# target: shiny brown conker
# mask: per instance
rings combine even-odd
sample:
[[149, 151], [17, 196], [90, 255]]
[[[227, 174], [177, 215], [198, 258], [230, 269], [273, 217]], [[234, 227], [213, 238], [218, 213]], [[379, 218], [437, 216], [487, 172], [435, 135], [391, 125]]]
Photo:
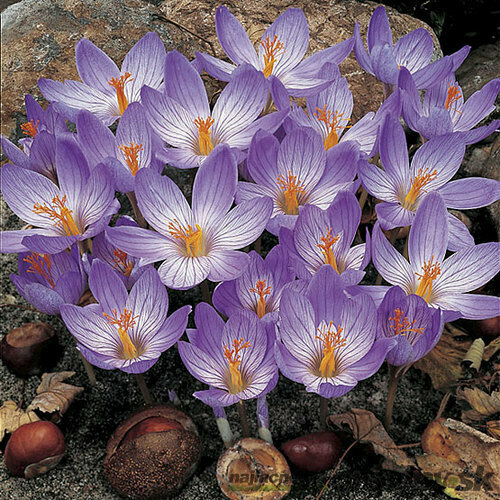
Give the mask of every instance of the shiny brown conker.
[[66, 448], [64, 437], [59, 428], [51, 422], [47, 421], [38, 421], [23, 425], [13, 432], [7, 444], [5, 451], [5, 463], [8, 469], [13, 475], [21, 477], [30, 478], [36, 477], [46, 472], [56, 466], [64, 455]]

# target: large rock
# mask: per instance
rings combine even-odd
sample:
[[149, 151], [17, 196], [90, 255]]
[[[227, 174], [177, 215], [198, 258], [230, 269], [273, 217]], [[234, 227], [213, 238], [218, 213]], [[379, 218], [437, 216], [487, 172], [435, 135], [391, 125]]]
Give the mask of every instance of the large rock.
[[[265, 28], [280, 14], [289, 7], [298, 7], [304, 10], [310, 30], [310, 43], [307, 55], [328, 47], [352, 36], [355, 22], [359, 21], [362, 38], [366, 39], [366, 32], [371, 15], [378, 4], [373, 2], [360, 2], [353, 0], [296, 0], [292, 3], [279, 0], [249, 0], [244, 2], [230, 2], [228, 7], [244, 26], [252, 41], [257, 44]], [[191, 59], [196, 51], [203, 51], [220, 58], [226, 57], [216, 38], [214, 17], [217, 6], [222, 3], [218, 0], [165, 0], [159, 6], [166, 19], [174, 23], [170, 30], [179, 50]], [[372, 76], [364, 72], [358, 64], [353, 54], [341, 65], [342, 74], [347, 78], [354, 96], [354, 104], [353, 117], [355, 121], [369, 111], [376, 111], [383, 99], [382, 85]], [[419, 20], [386, 7], [395, 40], [420, 27], [426, 28], [433, 36], [435, 47], [435, 56], [441, 56], [438, 39], [430, 27]]]

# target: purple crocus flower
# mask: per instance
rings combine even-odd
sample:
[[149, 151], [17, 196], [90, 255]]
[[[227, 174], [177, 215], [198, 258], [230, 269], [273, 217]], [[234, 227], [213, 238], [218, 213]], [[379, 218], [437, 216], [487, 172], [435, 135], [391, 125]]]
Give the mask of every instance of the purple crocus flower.
[[73, 245], [70, 252], [65, 251], [55, 254], [41, 254], [34, 252], [24, 252], [19, 254], [18, 262], [19, 268], [19, 275], [11, 274], [11, 279], [21, 295], [38, 310], [46, 314], [55, 315], [60, 313], [61, 304], [74, 304], [78, 303], [85, 289], [86, 283], [86, 274], [84, 270], [77, 245]]
[[195, 378], [210, 386], [209, 390], [197, 391], [193, 395], [208, 405], [215, 407], [225, 407], [244, 400], [262, 397], [274, 388], [278, 379], [278, 372], [273, 353], [274, 333], [274, 324], [261, 322], [254, 314], [244, 311], [235, 314], [225, 323], [211, 306], [201, 303], [196, 307], [195, 314], [196, 329], [188, 329], [187, 334], [190, 342], [178, 341], [178, 350], [184, 365]]
[[293, 232], [283, 227], [280, 233], [280, 242], [289, 252], [292, 265], [296, 272], [298, 277], [307, 280], [326, 264], [332, 267], [341, 277], [343, 282], [350, 285], [355, 285], [360, 282], [364, 275], [363, 270], [370, 261], [370, 239], [367, 231], [367, 242], [351, 247], [361, 219], [361, 211], [357, 198], [352, 192], [342, 191], [336, 197], [333, 203], [324, 211], [312, 205], [308, 205], [301, 211]]
[[249, 264], [241, 276], [237, 279], [221, 283], [216, 287], [212, 298], [214, 305], [218, 311], [228, 317], [242, 310], [252, 311], [260, 318], [276, 322], [280, 299], [285, 286], [295, 279], [295, 273], [290, 269], [288, 253], [280, 244], [269, 252], [265, 260], [255, 251], [249, 252]]
[[[429, 192], [438, 191], [443, 197], [445, 203], [449, 208], [460, 209], [469, 209], [481, 207], [491, 204], [500, 198], [500, 182], [492, 179], [478, 178], [466, 178], [448, 182], [458, 170], [465, 152], [465, 146], [462, 139], [454, 134], [437, 137], [427, 142], [418, 149], [409, 167], [408, 151], [405, 136], [402, 126], [388, 115], [381, 130], [380, 141], [380, 157], [384, 170], [364, 160], [359, 161], [358, 168], [361, 181], [366, 190], [373, 196], [384, 201], [376, 205], [376, 212], [382, 228], [386, 230], [409, 225], [413, 223], [418, 206]], [[449, 232], [449, 249], [454, 250], [474, 244], [473, 238], [463, 223], [455, 216], [448, 214]]]
[[376, 339], [376, 309], [371, 297], [362, 294], [350, 299], [345, 295], [343, 283], [336, 272], [329, 266], [323, 266], [311, 280], [305, 294], [287, 290], [283, 294], [280, 307], [280, 318], [278, 339], [275, 345], [275, 354], [279, 369], [286, 377], [305, 386], [308, 392], [314, 392], [326, 398], [340, 397], [355, 387], [358, 381], [368, 378], [376, 372], [395, 343], [393, 339]]
[[18, 168], [13, 165], [6, 165], [1, 169], [2, 181], [2, 193], [8, 205], [16, 215], [27, 223], [33, 225], [35, 229], [2, 232], [1, 252], [22, 252], [30, 250], [40, 253], [58, 253], [70, 246], [76, 241], [82, 241], [99, 233], [107, 226], [112, 215], [116, 213], [120, 205], [114, 198], [114, 191], [111, 180], [102, 165], [90, 172], [87, 162], [82, 152], [73, 139], [58, 138], [56, 145], [56, 170], [58, 181], [58, 186], [38, 172]]
[[196, 53], [196, 63], [199, 69], [203, 69], [212, 76], [223, 81], [229, 81], [234, 70], [242, 64], [250, 64], [272, 81], [274, 77], [284, 86], [288, 94], [294, 97], [303, 97], [315, 94], [327, 85], [328, 81], [317, 77], [318, 70], [326, 62], [340, 64], [350, 53], [354, 43], [352, 38], [318, 52], [303, 60], [309, 44], [309, 32], [306, 18], [302, 10], [297, 8], [289, 8], [268, 27], [261, 38], [258, 53], [254, 48], [244, 28], [225, 6], [219, 6], [216, 12], [215, 21], [219, 42], [233, 64], [223, 61], [204, 53]]
[[106, 231], [114, 245], [131, 255], [142, 258], [143, 264], [163, 260], [159, 270], [160, 278], [168, 287], [178, 289], [189, 289], [207, 278], [212, 281], [224, 281], [234, 279], [240, 275], [248, 264], [248, 254], [236, 251], [252, 242], [260, 235], [268, 221], [272, 208], [272, 201], [267, 198], [258, 198], [244, 203], [229, 211], [233, 202], [237, 181], [237, 167], [235, 158], [228, 146], [220, 145], [199, 169], [194, 182], [191, 208], [179, 188], [170, 178], [160, 175], [152, 169], [141, 169], [136, 176], [136, 193], [139, 207], [144, 217], [157, 232], [141, 228], [127, 227], [114, 227]]
[[[446, 322], [461, 317], [471, 319], [480, 319], [498, 316], [500, 309], [500, 298], [486, 295], [465, 294], [482, 286], [497, 274], [500, 269], [500, 243], [494, 242], [470, 246], [458, 251], [445, 259], [445, 253], [448, 246], [448, 224], [445, 204], [439, 193], [433, 191], [425, 197], [419, 207], [409, 234], [408, 248], [409, 252], [409, 262], [392, 246], [383, 234], [378, 221], [374, 226], [372, 240], [372, 257], [374, 265], [383, 278], [391, 284], [400, 286], [407, 295], [415, 294], [425, 299], [429, 305], [443, 310]], [[361, 287], [367, 291], [379, 287]]]
[[141, 103], [135, 102], [130, 104], [124, 112], [117, 127], [116, 136], [96, 117], [88, 111], [81, 111], [78, 115], [76, 122], [78, 134], [78, 140], [88, 160], [91, 169], [102, 162], [106, 165], [114, 181], [116, 190], [127, 193], [134, 190], [135, 175], [142, 168], [154, 168], [158, 171], [163, 170], [163, 163], [154, 158], [153, 135], [146, 120]]
[[464, 102], [463, 92], [452, 73], [441, 82], [428, 89], [422, 102], [413, 78], [407, 70], [401, 69], [398, 86], [404, 91], [403, 108], [403, 118], [411, 129], [420, 133], [422, 137], [427, 139], [453, 132], [458, 133], [465, 144], [472, 144], [480, 141], [496, 130], [500, 125], [500, 120], [493, 120], [489, 125], [470, 130], [495, 110], [495, 100], [500, 91], [500, 78], [493, 79], [481, 89], [474, 93], [468, 100]]
[[389, 364], [395, 366], [407, 366], [417, 361], [423, 357], [436, 345], [442, 334], [444, 323], [443, 315], [440, 309], [430, 308], [424, 299], [417, 295], [407, 295], [399, 286], [393, 286], [387, 292], [378, 310], [377, 333], [378, 338], [392, 338], [396, 340], [396, 344], [389, 352], [386, 359]]
[[287, 134], [281, 143], [271, 134], [261, 131], [257, 133], [252, 141], [247, 162], [248, 171], [255, 183], [239, 182], [236, 201], [240, 203], [263, 196], [270, 197], [274, 203], [273, 211], [266, 229], [277, 236], [281, 227], [293, 228], [300, 210], [304, 205], [309, 204], [325, 209], [329, 206], [339, 191], [350, 188], [356, 172], [352, 165], [356, 163], [358, 156], [357, 146], [351, 142], [336, 149], [327, 157], [319, 134], [309, 128], [297, 127]]
[[203, 81], [196, 70], [183, 55], [176, 51], [172, 51], [166, 56], [165, 71], [165, 90], [163, 94], [146, 86], [141, 93], [148, 120], [160, 138], [172, 147], [163, 150], [158, 153], [163, 161], [180, 168], [189, 168], [198, 167], [207, 157], [217, 144], [226, 144], [238, 151], [246, 150], [255, 132], [260, 128], [274, 132], [285, 117], [286, 111], [271, 114], [258, 119], [266, 103], [268, 93], [264, 76], [249, 65], [242, 66], [233, 76], [230, 83], [225, 87], [211, 112]]
[[140, 89], [145, 85], [157, 89], [161, 89], [164, 72], [165, 48], [159, 36], [153, 32], [149, 32], [136, 43], [127, 54], [120, 69], [116, 65], [106, 54], [87, 39], [82, 39], [76, 44], [75, 51], [77, 69], [82, 82], [68, 80], [61, 82], [40, 78], [38, 84], [43, 95], [48, 101], [58, 103], [54, 106], [63, 116], [75, 123], [79, 111], [85, 109], [96, 115], [106, 126], [110, 125], [123, 114], [129, 103], [140, 100]]
[[144, 373], [157, 361], [161, 354], [175, 344], [186, 328], [191, 306], [186, 305], [167, 317], [169, 301], [167, 291], [161, 282], [156, 271], [151, 267], [138, 279], [128, 294], [124, 284], [110, 266], [95, 259], [89, 275], [89, 287], [98, 303], [83, 307], [66, 304], [61, 307], [61, 315], [65, 324], [78, 343], [77, 347], [88, 362], [102, 369], [119, 369], [129, 373]]
[[366, 51], [362, 41], [358, 22], [356, 22], [354, 33], [354, 51], [358, 62], [364, 70], [378, 78], [382, 82], [389, 85], [393, 88], [397, 85], [400, 68], [406, 68], [412, 75], [418, 89], [428, 88], [439, 82], [451, 71], [456, 71], [470, 51], [470, 46], [465, 46], [453, 54], [430, 63], [434, 51], [432, 37], [426, 29], [419, 28], [402, 37], [393, 46], [393, 38], [384, 6], [379, 6], [374, 11], [369, 24], [367, 34], [368, 54]]

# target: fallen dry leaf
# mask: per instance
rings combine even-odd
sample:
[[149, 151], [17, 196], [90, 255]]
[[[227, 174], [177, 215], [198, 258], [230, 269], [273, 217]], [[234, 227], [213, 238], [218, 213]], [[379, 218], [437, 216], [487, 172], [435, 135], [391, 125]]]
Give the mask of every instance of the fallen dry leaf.
[[463, 359], [464, 362], [470, 362], [470, 367], [475, 369], [475, 370], [479, 371], [483, 357], [484, 350], [485, 346], [484, 340], [480, 338], [474, 340], [466, 354]]
[[489, 435], [494, 438], [500, 440], [500, 420], [496, 420], [494, 421], [490, 421], [486, 422], [486, 428]]
[[500, 350], [500, 336], [499, 336], [485, 347], [483, 354], [483, 358], [485, 361], [489, 361], [498, 350]]
[[328, 424], [341, 428], [346, 425], [351, 429], [354, 439], [362, 443], [367, 443], [371, 445], [376, 453], [384, 457], [383, 467], [390, 470], [402, 471], [410, 467], [416, 468], [416, 464], [402, 449], [398, 448], [394, 442], [387, 433], [382, 423], [369, 411], [362, 409], [353, 408], [347, 413], [329, 416], [327, 420]]
[[476, 387], [470, 388], [457, 389], [457, 399], [467, 401], [472, 408], [473, 409], [462, 412], [462, 420], [467, 423], [480, 421], [497, 413], [500, 412], [500, 391], [493, 391], [490, 395]]
[[449, 496], [466, 500], [490, 500], [498, 497], [500, 490], [500, 441], [480, 432], [461, 422], [451, 419], [437, 419], [430, 423], [423, 436], [422, 446], [426, 454], [416, 457], [417, 463], [425, 476], [446, 487], [445, 491]]
[[414, 366], [425, 373], [429, 374], [434, 388], [439, 389], [449, 387], [462, 377], [463, 371], [461, 364], [473, 341], [468, 338], [463, 339], [467, 334], [461, 330], [452, 325], [447, 323], [438, 344], [422, 359], [416, 362]]
[[83, 391], [83, 388], [64, 383], [62, 382], [75, 374], [75, 372], [68, 371], [64, 372], [46, 373], [42, 375], [42, 381], [37, 390], [37, 395], [28, 407], [28, 410], [38, 410], [45, 413], [55, 413], [60, 418], [66, 411], [76, 396]]
[[13, 432], [22, 425], [40, 420], [34, 411], [25, 411], [18, 407], [18, 406], [12, 399], [4, 402], [0, 409], [0, 440], [1, 442], [6, 433], [11, 433]]

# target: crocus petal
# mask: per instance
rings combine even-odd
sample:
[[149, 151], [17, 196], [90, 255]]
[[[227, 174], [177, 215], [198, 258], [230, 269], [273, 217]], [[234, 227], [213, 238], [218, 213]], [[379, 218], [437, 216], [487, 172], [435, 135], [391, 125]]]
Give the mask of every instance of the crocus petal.
[[178, 168], [185, 169], [194, 168], [200, 166], [204, 157], [197, 155], [193, 150], [171, 147], [173, 148], [166, 148], [156, 152], [156, 158], [162, 162]]
[[215, 289], [212, 296], [212, 302], [218, 311], [228, 317], [242, 308], [242, 305], [236, 293], [236, 289], [235, 280], [220, 283]]
[[193, 396], [199, 399], [206, 404], [212, 407], [224, 407], [232, 405], [241, 400], [237, 395], [231, 394], [224, 390], [218, 389], [208, 389], [210, 390], [198, 391], [194, 392]]
[[117, 275], [110, 266], [96, 259], [92, 262], [92, 265], [89, 276], [89, 286], [94, 296], [107, 314], [111, 314], [113, 310], [117, 310], [118, 316], [122, 312], [127, 300], [128, 294], [123, 282]]
[[467, 247], [474, 245], [474, 239], [470, 233], [467, 227], [459, 218], [448, 212], [448, 250], [454, 252]]
[[403, 227], [411, 225], [414, 219], [414, 213], [406, 208], [402, 207], [400, 203], [388, 203], [384, 202], [376, 205], [375, 207], [378, 219], [382, 228], [385, 230], [390, 230], [399, 227]]
[[389, 114], [385, 120], [380, 132], [380, 157], [384, 168], [388, 175], [394, 179], [397, 186], [409, 186], [409, 165], [407, 144], [403, 128], [400, 123], [394, 120]]
[[277, 165], [278, 154], [280, 143], [274, 135], [264, 130], [258, 130], [254, 136], [250, 145], [247, 161], [247, 166], [250, 174], [256, 183], [272, 188], [276, 188], [276, 182], [278, 174]]
[[500, 196], [500, 182], [497, 180], [478, 177], [472, 177], [451, 181], [439, 189], [439, 191], [447, 207], [455, 209], [474, 209], [489, 205], [499, 200]]
[[23, 230], [4, 231], [0, 232], [0, 253], [17, 253], [26, 252], [28, 249], [22, 242], [25, 237], [39, 234], [40, 230], [38, 229], [21, 229]]
[[497, 96], [500, 91], [500, 78], [497, 78], [485, 84], [483, 88], [471, 95], [469, 99], [463, 104], [462, 113], [459, 118], [456, 125], [456, 130], [463, 131], [467, 131], [476, 125], [484, 118], [494, 111], [495, 107], [495, 101]]
[[459, 311], [460, 313], [460, 317], [477, 320], [490, 318], [498, 316], [500, 313], [500, 298], [488, 295], [472, 294], [449, 294], [437, 303], [443, 309]]
[[395, 45], [394, 50], [396, 61], [400, 67], [405, 67], [410, 73], [414, 73], [428, 63], [432, 56], [434, 50], [432, 37], [426, 28], [419, 28], [398, 39]]
[[[356, 20], [354, 30], [354, 52], [357, 60], [360, 65], [364, 70], [373, 75], [373, 70], [370, 58], [366, 50], [361, 38], [359, 24]], [[391, 44], [392, 42], [392, 34], [391, 36]]]
[[357, 380], [362, 380], [367, 378], [374, 374], [380, 367], [383, 362], [388, 351], [394, 346], [395, 342], [393, 339], [379, 339], [374, 342], [373, 346], [365, 356], [355, 363], [351, 365], [346, 369], [345, 373]]
[[1, 145], [3, 153], [12, 163], [20, 167], [30, 169], [30, 158], [24, 151], [20, 149], [14, 144], [4, 136], [2, 134], [1, 139]]
[[[221, 366], [227, 366], [227, 359], [222, 356], [222, 334], [225, 324], [221, 317], [217, 313], [213, 307], [206, 303], [202, 302], [197, 305], [195, 311], [195, 323], [198, 330], [188, 330], [188, 335], [190, 342], [208, 353], [212, 353], [215, 359], [221, 362]], [[220, 356], [216, 356], [216, 353], [220, 353]]]
[[381, 200], [392, 203], [398, 203], [399, 201], [397, 194], [398, 192], [398, 180], [384, 172], [383, 170], [365, 160], [359, 160], [358, 167], [359, 176], [364, 187], [371, 195]]
[[374, 10], [369, 23], [367, 34], [367, 42], [370, 53], [375, 45], [381, 45], [386, 44], [392, 47], [392, 34], [385, 8], [384, 6], [379, 6]]
[[[22, 294], [28, 302], [41, 312], [51, 315], [57, 315], [60, 311], [60, 306], [64, 304], [65, 302], [62, 296], [54, 290], [51, 289], [39, 283], [30, 283], [25, 286]], [[12, 278], [16, 278], [16, 276], [12, 276]]]
[[399, 69], [395, 59], [393, 48], [391, 45], [386, 44], [384, 45], [377, 45], [371, 49], [371, 60], [373, 71], [379, 80], [387, 84], [396, 85], [398, 80]]
[[236, 69], [235, 65], [222, 60], [216, 58], [210, 55], [205, 53], [195, 52], [196, 60], [203, 69], [211, 76], [218, 80], [226, 82], [230, 80], [232, 72]]
[[178, 348], [179, 354], [185, 366], [191, 374], [192, 376], [205, 383], [214, 387], [225, 388], [223, 380], [223, 373], [220, 372], [217, 363], [213, 363], [206, 353], [197, 347], [189, 343], [182, 341], [178, 341]]
[[474, 144], [484, 139], [490, 135], [497, 130], [500, 126], [500, 120], [493, 120], [489, 125], [476, 128], [467, 132], [457, 132], [460, 136], [466, 145]]
[[77, 241], [77, 237], [73, 236], [58, 236], [48, 235], [49, 231], [43, 232], [45, 231], [38, 231], [38, 235], [34, 230], [33, 235], [28, 235], [21, 241], [25, 248], [38, 253], [46, 253], [53, 254], [61, 252], [72, 245]]
[[413, 74], [413, 78], [418, 89], [428, 88], [433, 86], [447, 76], [452, 70], [453, 60], [448, 57], [444, 57], [420, 69]]
[[173, 252], [170, 257], [163, 262], [158, 270], [161, 280], [167, 287], [182, 290], [190, 288], [202, 282], [208, 275], [210, 271], [210, 260], [206, 257], [187, 257]]
[[207, 257], [210, 263], [210, 272], [208, 276], [208, 279], [215, 282], [226, 281], [235, 279], [240, 276], [244, 269], [247, 267], [249, 258], [247, 253], [233, 250], [218, 250], [210, 253]]

